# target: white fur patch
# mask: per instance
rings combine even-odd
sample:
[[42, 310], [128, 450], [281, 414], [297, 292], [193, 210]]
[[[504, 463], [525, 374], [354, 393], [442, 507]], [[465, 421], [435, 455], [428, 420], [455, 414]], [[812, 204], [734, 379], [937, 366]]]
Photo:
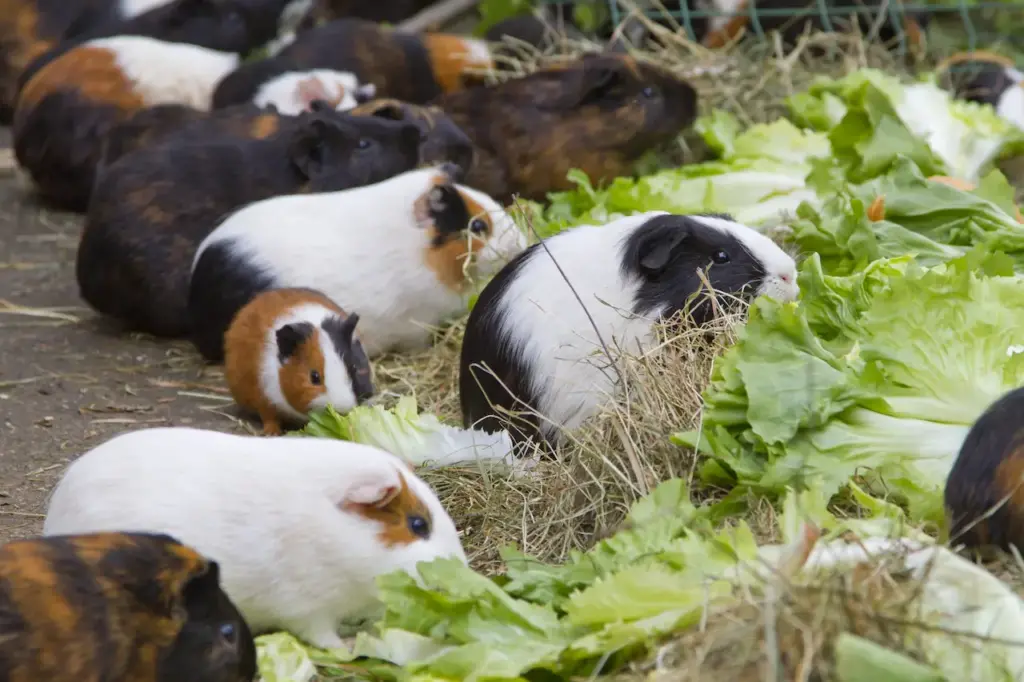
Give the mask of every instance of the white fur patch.
[[338, 102], [335, 108], [339, 111], [346, 111], [357, 106], [356, 93], [362, 88], [357, 77], [353, 73], [321, 69], [301, 72], [286, 72], [263, 84], [252, 100], [259, 108], [273, 104], [282, 115], [297, 115], [309, 108], [309, 99], [303, 95], [303, 89], [309, 87], [313, 78], [317, 81], [311, 86], [315, 89], [322, 89], [326, 100]]
[[1019, 128], [1024, 129], [1024, 85], [1020, 84], [1010, 87], [1005, 90], [1000, 97], [996, 109], [998, 115], [1005, 120], [1015, 125]]
[[715, 16], [707, 17], [709, 32], [716, 32], [724, 29], [734, 17], [745, 12], [746, 8], [747, 0], [700, 0], [699, 4], [701, 11], [715, 11], [721, 13]]
[[467, 53], [469, 57], [473, 62], [482, 66], [486, 66], [490, 64], [492, 59], [489, 46], [487, 42], [483, 40], [472, 38], [465, 38], [464, 41], [468, 49]]
[[222, 78], [237, 67], [240, 62], [239, 55], [209, 49], [189, 44], [168, 42], [147, 37], [126, 35], [103, 38], [86, 42], [86, 46], [107, 49], [114, 53], [123, 74], [134, 83], [136, 91], [143, 97], [147, 106], [166, 104], [181, 104], [204, 110], [210, 110], [213, 91]]
[[120, 16], [127, 19], [133, 18], [154, 9], [170, 4], [174, 0], [120, 0], [118, 5]]
[[[416, 563], [447, 555], [466, 560], [456, 527], [431, 488], [396, 457], [374, 447], [339, 440], [316, 438], [261, 438], [187, 428], [153, 428], [123, 434], [82, 455], [70, 465], [49, 500], [43, 535], [105, 531], [142, 531], [167, 533], [220, 563], [222, 585], [253, 630], [287, 630], [321, 648], [341, 646], [336, 624], [378, 608], [376, 576], [396, 570], [415, 572]], [[433, 517], [431, 539], [388, 547], [379, 541], [380, 524], [343, 509], [352, 485], [390, 485], [397, 481], [398, 470]]]
[[[546, 240], [547, 250], [539, 246], [509, 285], [499, 303], [501, 338], [507, 339], [513, 352], [532, 364], [531, 391], [540, 398], [535, 407], [542, 417], [540, 426], [543, 436], [556, 439], [560, 426], [571, 430], [595, 413], [615, 392], [618, 378], [602, 346], [602, 340], [614, 358], [621, 352], [637, 354], [648, 350], [653, 339], [652, 326], [663, 310], [653, 310], [648, 318], [632, 314], [638, 283], [621, 275], [622, 244], [638, 228], [652, 218], [667, 212], [653, 211], [615, 220], [603, 226], [579, 226]], [[725, 230], [739, 238], [765, 265], [768, 273], [761, 293], [782, 291], [785, 300], [796, 296], [795, 263], [770, 240], [751, 229], [722, 219], [690, 216], [712, 228]], [[791, 279], [791, 285], [780, 279], [783, 275]], [[586, 312], [575, 296], [580, 295]]]
[[[447, 288], [424, 262], [423, 254], [429, 243], [426, 229], [417, 224], [413, 204], [428, 190], [439, 171], [436, 167], [411, 171], [370, 186], [336, 192], [278, 197], [254, 203], [229, 216], [198, 248], [196, 261], [210, 244], [237, 237], [237, 247], [253, 267], [264, 269], [275, 278], [275, 286], [302, 286], [320, 290], [344, 309], [360, 314], [359, 334], [366, 351], [371, 357], [385, 351], [421, 348], [431, 340], [428, 326], [440, 324], [465, 310], [466, 297]], [[459, 185], [459, 189], [487, 210], [495, 227], [491, 238], [475, 257], [471, 272], [492, 273], [526, 246], [526, 238], [497, 202], [482, 192]]]

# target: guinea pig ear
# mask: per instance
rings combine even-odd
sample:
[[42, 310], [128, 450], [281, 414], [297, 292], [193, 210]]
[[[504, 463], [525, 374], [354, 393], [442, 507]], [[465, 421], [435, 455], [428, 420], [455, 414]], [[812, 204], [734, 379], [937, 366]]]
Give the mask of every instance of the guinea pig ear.
[[328, 126], [325, 121], [316, 118], [312, 118], [307, 120], [305, 125], [296, 131], [290, 145], [289, 153], [291, 162], [300, 173], [307, 179], [311, 179], [319, 174], [323, 164], [324, 140]]
[[383, 103], [374, 110], [372, 116], [387, 120], [400, 121], [405, 120], [405, 112], [397, 102]]
[[460, 233], [466, 230], [471, 218], [469, 210], [461, 193], [452, 181], [434, 185], [424, 198], [426, 205], [426, 211], [432, 221], [434, 230], [438, 239], [443, 241], [447, 236]]
[[375, 84], [371, 83], [366, 83], [357, 87], [353, 94], [353, 96], [357, 104], [367, 103], [376, 97], [376, 93], [377, 89]]
[[633, 265], [646, 276], [656, 276], [665, 270], [677, 249], [684, 243], [690, 235], [689, 229], [677, 223], [656, 224], [649, 224], [642, 227], [634, 237], [635, 241], [631, 248]]
[[565, 110], [610, 98], [625, 82], [622, 65], [615, 60], [604, 59], [599, 61], [592, 59], [579, 62], [576, 68], [565, 72], [569, 75], [566, 90], [562, 96], [554, 99], [555, 108]]
[[449, 185], [454, 185], [463, 182], [465, 178], [465, 173], [461, 166], [453, 162], [447, 161], [440, 165], [439, 170], [447, 179], [444, 184]]
[[344, 508], [384, 508], [401, 494], [402, 482], [396, 471], [390, 470], [376, 470], [357, 476], [348, 486], [339, 505]]
[[278, 356], [279, 362], [283, 364], [294, 355], [300, 345], [310, 338], [314, 332], [314, 328], [312, 324], [308, 322], [300, 322], [284, 325], [276, 330], [276, 339], [278, 350]]

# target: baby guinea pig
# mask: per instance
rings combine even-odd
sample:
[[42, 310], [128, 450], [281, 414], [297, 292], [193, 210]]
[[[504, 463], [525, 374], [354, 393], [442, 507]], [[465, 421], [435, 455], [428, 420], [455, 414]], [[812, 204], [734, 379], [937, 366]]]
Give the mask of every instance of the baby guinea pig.
[[[420, 133], [415, 125], [321, 109], [293, 117], [272, 115], [254, 122], [247, 135], [227, 136], [198, 122], [154, 146], [132, 152], [105, 167], [93, 193], [77, 255], [76, 276], [83, 299], [99, 312], [120, 320], [130, 328], [164, 337], [182, 337], [190, 331], [187, 309], [190, 273], [196, 248], [225, 217], [245, 205], [275, 196], [329, 191], [375, 183], [418, 166]], [[220, 349], [230, 316], [221, 328], [216, 343]]]
[[184, 428], [158, 428], [130, 432], [115, 437], [72, 462], [51, 496], [43, 529], [44, 535], [119, 529], [167, 533], [219, 562], [224, 589], [255, 634], [284, 629], [320, 648], [337, 648], [343, 644], [336, 631], [340, 622], [375, 616], [380, 608], [375, 581], [377, 576], [401, 569], [415, 574], [417, 563], [443, 557], [467, 561], [455, 525], [430, 487], [401, 459], [376, 448], [340, 440], [306, 437], [266, 438]]
[[224, 338], [225, 376], [233, 397], [239, 406], [256, 412], [260, 416], [265, 435], [280, 435], [282, 420], [298, 424], [306, 422], [309, 413], [330, 405], [342, 415], [374, 394], [370, 364], [356, 333], [358, 314], [348, 314], [330, 299], [316, 291], [295, 288], [270, 290], [258, 295], [238, 312]]
[[620, 54], [602, 54], [586, 56], [492, 86], [475, 88], [441, 96], [435, 102], [469, 137], [476, 147], [473, 167], [467, 174], [466, 183], [507, 204], [515, 193], [526, 199], [543, 201], [549, 193], [573, 188], [566, 174], [575, 167], [584, 171], [594, 183], [609, 182], [619, 176], [630, 175], [638, 158], [656, 146], [670, 141], [692, 123], [696, 114], [697, 94], [689, 84], [670, 73]]
[[[483, 289], [469, 317], [461, 351], [459, 386], [464, 424], [493, 432], [507, 427], [499, 418], [499, 409], [526, 413], [509, 432], [515, 443], [537, 436], [555, 446], [563, 429], [572, 429], [597, 412], [615, 392], [616, 382], [594, 328], [614, 355], [619, 349], [642, 353], [654, 340], [652, 325], [684, 309], [688, 297], [703, 290], [697, 270], [707, 268], [707, 276], [714, 290], [728, 294], [767, 295], [786, 302], [798, 296], [795, 261], [763, 234], [720, 215], [675, 215], [657, 211], [621, 218], [600, 226], [587, 225], [573, 228], [544, 241], [548, 250], [533, 244], [502, 269]], [[713, 308], [706, 297], [690, 307], [694, 322], [706, 322]], [[572, 288], [583, 299], [584, 311]], [[547, 418], [539, 421], [535, 412]]]
[[13, 136], [16, 159], [30, 176], [41, 195], [53, 204], [63, 209], [84, 212], [87, 207], [104, 141], [112, 127], [140, 109], [153, 105], [179, 104], [208, 110], [213, 89], [223, 76], [235, 68], [239, 59], [237, 55], [180, 43], [171, 43], [140, 36], [118, 36], [89, 41], [65, 53], [42, 68], [21, 91], [14, 117]]
[[473, 145], [468, 136], [437, 106], [419, 106], [393, 99], [375, 99], [367, 103], [358, 105], [349, 112], [354, 115], [369, 115], [397, 121], [410, 121], [419, 127], [423, 140], [420, 147], [420, 162], [425, 165], [436, 165], [448, 162], [455, 164], [465, 173], [472, 168], [474, 154]]
[[951, 546], [964, 545], [970, 548], [984, 550], [995, 547], [1009, 551], [1014, 547], [1024, 552], [1024, 418], [1024, 387], [1009, 391], [988, 407], [967, 432], [956, 460], [947, 478], [944, 497]]
[[257, 673], [256, 651], [252, 635], [241, 614], [221, 588], [219, 565], [165, 534], [111, 532], [79, 535], [62, 535], [11, 542], [0, 548], [0, 619], [3, 635], [0, 644], [0, 678], [11, 681], [81, 682], [85, 680], [112, 682], [250, 682]]
[[262, 84], [282, 73], [315, 69], [330, 69], [354, 74], [360, 82], [375, 84], [377, 96], [395, 98], [417, 104], [426, 104], [441, 93], [461, 90], [475, 71], [491, 69], [492, 61], [488, 46], [484, 41], [462, 36], [438, 33], [412, 34], [386, 28], [372, 22], [355, 19], [342, 19], [321, 25], [299, 34], [273, 57], [243, 64], [222, 82], [214, 99], [214, 108], [250, 100]]
[[957, 53], [946, 59], [936, 67], [936, 71], [959, 99], [993, 106], [1000, 117], [1020, 128], [1024, 128], [1024, 80], [1024, 73], [1017, 69], [1013, 61], [1000, 55], [983, 51]]
[[370, 358], [388, 351], [425, 348], [431, 340], [430, 326], [438, 326], [466, 309], [469, 278], [488, 275], [525, 247], [525, 236], [502, 208], [487, 195], [456, 183], [458, 168], [446, 166], [415, 170], [357, 190], [309, 195], [281, 196], [248, 205], [227, 218], [197, 249], [189, 293], [189, 311], [193, 342], [210, 363], [222, 360], [224, 334], [235, 314], [259, 293], [273, 288], [304, 287], [322, 292], [345, 310], [359, 311], [360, 337]]

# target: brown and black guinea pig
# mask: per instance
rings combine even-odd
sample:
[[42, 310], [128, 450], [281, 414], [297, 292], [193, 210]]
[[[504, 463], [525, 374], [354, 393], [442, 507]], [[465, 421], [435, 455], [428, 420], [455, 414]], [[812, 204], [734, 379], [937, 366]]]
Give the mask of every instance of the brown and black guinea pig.
[[239, 55], [182, 43], [173, 43], [140, 36], [115, 36], [85, 42], [48, 63], [23, 87], [17, 102], [12, 133], [16, 158], [32, 179], [41, 196], [54, 205], [65, 210], [85, 212], [93, 185], [95, 170], [101, 159], [102, 147], [111, 128], [134, 112], [149, 106], [165, 104], [182, 104], [198, 109], [209, 109], [213, 90], [219, 81], [239, 63]]
[[666, 71], [619, 54], [592, 54], [492, 86], [481, 87], [441, 96], [435, 102], [474, 142], [475, 158], [465, 183], [505, 203], [515, 194], [530, 200], [543, 200], [549, 192], [571, 189], [567, 174], [573, 167], [583, 170], [595, 184], [631, 174], [634, 164], [645, 152], [676, 137], [695, 120], [698, 94], [690, 84]]
[[360, 83], [376, 85], [376, 97], [394, 98], [416, 104], [426, 104], [440, 94], [458, 91], [479, 81], [478, 72], [494, 67], [489, 47], [485, 41], [452, 34], [438, 33], [410, 34], [386, 28], [372, 22], [355, 19], [342, 19], [324, 24], [297, 34], [292, 42], [271, 57], [242, 64], [219, 85], [213, 99], [214, 109], [251, 100], [262, 84], [286, 72], [327, 69], [354, 74]]
[[224, 217], [249, 203], [276, 196], [347, 189], [376, 183], [417, 167], [419, 159], [420, 129], [412, 123], [388, 121], [377, 117], [353, 116], [324, 107], [293, 117], [277, 117], [276, 128], [268, 135], [262, 124], [251, 127], [251, 138], [229, 137], [197, 126], [194, 133], [180, 132], [156, 145], [131, 152], [101, 170], [90, 204], [77, 256], [76, 274], [82, 298], [97, 311], [117, 319], [134, 329], [165, 337], [181, 337], [188, 332], [187, 304], [190, 272], [196, 248]]
[[18, 92], [36, 72], [68, 50], [87, 40], [126, 34], [151, 37], [172, 42], [182, 42], [217, 50], [244, 54], [275, 37], [280, 16], [287, 4], [287, 0], [0, 0], [0, 122], [9, 122]]
[[219, 565], [165, 534], [108, 532], [76, 535], [61, 535], [11, 542], [0, 548], [0, 679], [10, 682], [80, 682], [88, 680], [114, 682], [250, 682], [257, 674], [256, 650], [249, 627], [220, 584]]
[[992, 548], [1008, 549], [1012, 546], [1024, 552], [1024, 386], [1008, 392], [993, 403], [973, 424], [962, 443], [958, 456], [947, 478], [944, 496], [950, 543], [980, 550]]

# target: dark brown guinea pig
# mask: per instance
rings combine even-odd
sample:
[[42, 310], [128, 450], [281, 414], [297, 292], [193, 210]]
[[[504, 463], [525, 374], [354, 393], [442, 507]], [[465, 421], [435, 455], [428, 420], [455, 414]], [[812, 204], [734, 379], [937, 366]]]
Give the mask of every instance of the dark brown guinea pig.
[[194, 133], [186, 129], [156, 145], [131, 152], [102, 169], [91, 200], [77, 256], [76, 273], [82, 298], [97, 311], [125, 322], [132, 329], [170, 338], [188, 333], [187, 302], [190, 272], [196, 248], [224, 217], [246, 204], [279, 195], [341, 190], [376, 183], [418, 166], [420, 133], [416, 125], [373, 117], [356, 117], [324, 107], [294, 117], [278, 117], [276, 129], [267, 136], [262, 125], [254, 125], [248, 137], [232, 137], [198, 124]]
[[16, 157], [20, 165], [28, 172], [41, 195], [51, 203], [66, 210], [85, 212], [106, 136], [114, 125], [143, 107], [160, 104], [181, 104], [208, 110], [213, 90], [222, 77], [238, 65], [238, 55], [183, 43], [173, 43], [140, 36], [115, 36], [85, 42], [48, 63], [28, 82], [19, 95], [12, 132]]
[[438, 106], [419, 106], [393, 99], [376, 99], [349, 110], [350, 115], [375, 116], [390, 120], [412, 122], [420, 128], [423, 139], [420, 149], [420, 163], [426, 165], [433, 165], [449, 162], [456, 164], [465, 173], [472, 167], [474, 151], [472, 141]]
[[498, 84], [444, 95], [434, 102], [474, 141], [475, 153], [473, 168], [468, 172], [465, 184], [506, 203], [516, 194], [530, 200], [543, 200], [548, 193], [572, 188], [566, 174], [575, 167], [585, 171], [595, 184], [632, 173], [633, 164], [641, 155], [658, 145], [670, 141], [692, 123], [696, 115], [697, 93], [687, 82], [659, 68], [616, 54], [594, 54]]
[[961, 446], [957, 459], [948, 476], [945, 489], [945, 504], [951, 545], [963, 544], [970, 548], [984, 549], [990, 547], [1006, 549], [1013, 545], [1024, 552], [1024, 387], [1008, 392], [992, 404], [973, 424]]
[[248, 625], [220, 585], [219, 566], [166, 534], [110, 532], [56, 536], [11, 542], [0, 548], [0, 679], [11, 682], [183, 682], [250, 682], [257, 674], [256, 649]]
[[213, 106], [217, 108], [251, 100], [262, 84], [286, 72], [325, 69], [354, 74], [360, 83], [376, 85], [376, 96], [398, 99], [417, 104], [427, 103], [441, 93], [458, 91], [479, 79], [471, 74], [493, 67], [488, 44], [482, 40], [444, 33], [410, 34], [383, 27], [371, 22], [354, 19], [344, 19], [327, 23], [297, 34], [293, 41], [272, 57], [243, 64], [223, 80], [214, 95]]

